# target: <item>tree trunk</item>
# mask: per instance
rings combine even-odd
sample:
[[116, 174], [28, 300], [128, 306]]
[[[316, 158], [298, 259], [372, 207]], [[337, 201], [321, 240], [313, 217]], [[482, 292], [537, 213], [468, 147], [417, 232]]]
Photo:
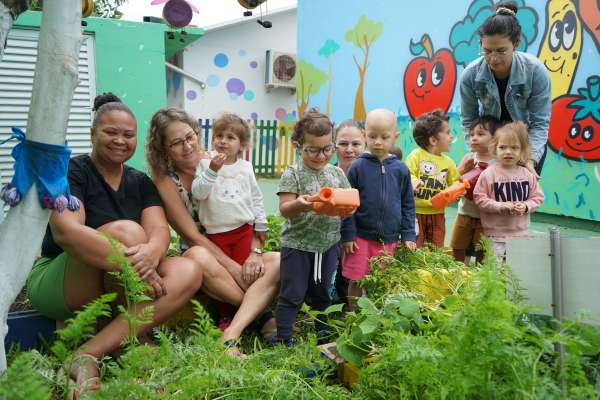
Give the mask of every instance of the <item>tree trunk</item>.
[[355, 97], [354, 114], [353, 119], [357, 121], [364, 121], [366, 118], [366, 111], [364, 101], [364, 97], [363, 93], [364, 89], [364, 82], [365, 74], [361, 72], [359, 83]]
[[[43, 12], [38, 45], [38, 53], [26, 133], [28, 140], [59, 145], [64, 144], [70, 107], [78, 76], [78, 60], [82, 37], [80, 24], [81, 16], [81, 0], [76, 0], [44, 1]], [[5, 349], [3, 344], [7, 331], [6, 321], [9, 307], [24, 285], [35, 258], [39, 251], [48, 221], [49, 211], [40, 207], [37, 195], [37, 189], [34, 184], [20, 204], [10, 210], [5, 220], [0, 227], [0, 255], [0, 337], [2, 344], [0, 351], [0, 373], [6, 369]]]

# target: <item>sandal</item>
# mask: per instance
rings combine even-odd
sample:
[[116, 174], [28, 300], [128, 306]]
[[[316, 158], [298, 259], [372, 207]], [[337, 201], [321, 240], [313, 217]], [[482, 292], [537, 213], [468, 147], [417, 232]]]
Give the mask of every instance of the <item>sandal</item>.
[[247, 356], [241, 352], [241, 345], [239, 337], [238, 339], [232, 339], [226, 340], [223, 344], [226, 348], [225, 353], [237, 359], [241, 359]]
[[[69, 374], [70, 378], [70, 386], [72, 385], [72, 390], [70, 387], [69, 397], [71, 399], [76, 399], [85, 393], [99, 390], [99, 385], [100, 377], [94, 374], [98, 372], [98, 366], [99, 362], [97, 358], [90, 354], [82, 353], [83, 354], [76, 355], [70, 360], [65, 361], [65, 367]], [[94, 367], [94, 372], [90, 373], [90, 366]]]

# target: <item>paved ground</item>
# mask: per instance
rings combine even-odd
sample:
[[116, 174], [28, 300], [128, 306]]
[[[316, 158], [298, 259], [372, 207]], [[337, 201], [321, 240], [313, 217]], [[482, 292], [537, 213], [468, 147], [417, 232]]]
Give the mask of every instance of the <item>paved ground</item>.
[[[557, 226], [561, 229], [561, 236], [581, 237], [600, 236], [600, 222], [594, 222], [572, 218], [555, 216], [546, 214], [534, 214], [532, 218], [532, 223], [529, 230], [531, 235], [547, 235], [550, 227]], [[277, 189], [278, 179], [268, 179], [262, 178], [257, 181], [262, 190], [264, 195], [267, 214], [273, 214], [278, 213], [278, 198], [275, 193]], [[456, 211], [456, 207], [448, 207], [446, 214], [446, 221], [447, 229], [446, 240], [448, 243], [451, 233], [452, 225], [455, 219]]]

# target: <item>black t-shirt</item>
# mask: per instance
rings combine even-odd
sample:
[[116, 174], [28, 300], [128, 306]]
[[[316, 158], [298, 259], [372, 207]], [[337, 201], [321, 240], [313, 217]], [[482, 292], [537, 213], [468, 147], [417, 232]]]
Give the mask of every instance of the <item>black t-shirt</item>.
[[[81, 200], [85, 208], [86, 217], [85, 225], [95, 229], [107, 223], [117, 220], [131, 220], [141, 224], [141, 216], [144, 209], [153, 206], [162, 206], [162, 202], [158, 192], [153, 182], [146, 174], [131, 167], [125, 165], [119, 188], [116, 192], [105, 180], [97, 169], [88, 155], [80, 155], [70, 159], [68, 171], [68, 178], [71, 194]], [[54, 242], [49, 225], [42, 246], [42, 257], [54, 257], [64, 251]]]
[[508, 77], [501, 79], [495, 77], [495, 79], [498, 89], [500, 97], [501, 112], [500, 121], [504, 123], [507, 122], [512, 122], [512, 119], [510, 115], [506, 106], [505, 97], [506, 90], [509, 78]]

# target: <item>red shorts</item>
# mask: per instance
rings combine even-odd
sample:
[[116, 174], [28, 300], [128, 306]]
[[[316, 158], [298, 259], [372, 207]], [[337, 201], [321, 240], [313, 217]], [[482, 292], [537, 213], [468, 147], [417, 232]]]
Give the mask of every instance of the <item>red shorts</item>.
[[228, 256], [242, 266], [250, 254], [253, 236], [253, 225], [246, 224], [231, 231], [213, 234], [207, 234], [206, 236], [214, 243]]
[[425, 241], [439, 247], [444, 247], [445, 233], [445, 214], [417, 214], [416, 215], [419, 227], [419, 233], [416, 244], [418, 248], [423, 247]]
[[396, 242], [385, 244], [379, 242], [367, 240], [363, 238], [357, 237], [356, 239], [356, 243], [358, 247], [353, 253], [344, 254], [342, 265], [342, 276], [348, 279], [355, 280], [359, 280], [370, 272], [369, 261], [371, 257], [387, 255], [393, 256], [398, 242]]

